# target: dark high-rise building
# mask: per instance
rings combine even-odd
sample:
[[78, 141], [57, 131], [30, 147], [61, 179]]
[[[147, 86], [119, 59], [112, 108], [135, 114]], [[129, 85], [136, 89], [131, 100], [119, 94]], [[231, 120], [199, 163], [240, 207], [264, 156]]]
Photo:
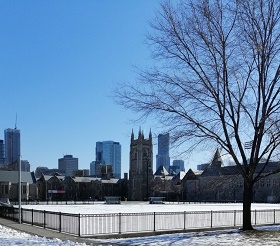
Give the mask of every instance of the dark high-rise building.
[[6, 161], [5, 161], [7, 165], [16, 165], [17, 162], [20, 157], [20, 130], [16, 129], [9, 129], [11, 128], [4, 130], [5, 144], [5, 153]]
[[21, 171], [30, 172], [30, 164], [28, 160], [21, 160]]
[[170, 167], [169, 173], [172, 173], [171, 170], [175, 171], [177, 173], [181, 171], [185, 171], [184, 162], [183, 160], [173, 160], [173, 165], [171, 166]]
[[130, 151], [129, 174], [129, 184], [128, 188], [129, 190], [128, 195], [130, 200], [135, 200], [139, 201], [148, 200], [151, 194], [151, 189], [150, 185], [153, 178], [153, 156], [152, 135], [150, 130], [149, 139], [144, 139], [144, 134], [139, 130], [138, 138], [134, 140], [134, 135], [133, 130], [131, 136]]
[[65, 173], [65, 176], [73, 176], [76, 170], [77, 172], [78, 168], [78, 158], [74, 158], [73, 155], [64, 155], [64, 157], [59, 159], [58, 160], [58, 169]]
[[5, 147], [4, 142], [3, 140], [0, 140], [0, 164], [4, 164], [5, 162], [5, 152], [4, 145]]
[[167, 134], [159, 134], [158, 137], [158, 153], [156, 157], [156, 169], [157, 169], [161, 166], [163, 166], [167, 169], [165, 170], [169, 170], [170, 165], [169, 148], [169, 133], [165, 133]]

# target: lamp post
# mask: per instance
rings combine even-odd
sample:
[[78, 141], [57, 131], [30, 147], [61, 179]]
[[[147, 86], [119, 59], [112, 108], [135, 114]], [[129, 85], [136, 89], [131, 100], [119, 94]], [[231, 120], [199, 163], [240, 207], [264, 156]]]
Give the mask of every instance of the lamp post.
[[19, 154], [18, 156], [18, 199], [19, 207], [18, 205], [19, 213], [19, 218], [18, 220], [20, 225], [21, 223], [21, 158]]

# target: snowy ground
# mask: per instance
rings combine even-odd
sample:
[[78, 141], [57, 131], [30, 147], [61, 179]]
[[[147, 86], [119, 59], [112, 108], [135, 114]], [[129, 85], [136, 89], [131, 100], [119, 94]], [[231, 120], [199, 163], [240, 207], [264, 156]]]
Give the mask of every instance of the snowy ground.
[[120, 239], [107, 241], [108, 243], [112, 243], [122, 245], [127, 245], [158, 246], [186, 246], [184, 245], [193, 246], [210, 246], [208, 245], [215, 246], [245, 246], [280, 246], [280, 226], [272, 226], [270, 227], [259, 227], [257, 231], [251, 232], [241, 232], [237, 230], [231, 230], [210, 232], [190, 233], [185, 233], [165, 235], [140, 238]]
[[27, 246], [25, 245], [32, 246], [80, 246], [84, 246], [87, 244], [81, 244], [68, 241], [64, 241], [64, 242], [58, 239], [49, 239], [36, 236], [33, 236], [26, 233], [19, 232], [9, 228], [0, 225], [0, 245], [3, 246]]
[[[280, 226], [272, 226], [270, 227], [259, 227], [257, 231], [244, 233], [237, 230], [231, 230], [210, 232], [190, 233], [170, 234], [157, 236], [136, 238], [120, 239], [103, 240], [104, 243], [108, 245], [116, 245], [153, 246], [182, 246], [186, 245], [191, 246], [210, 246], [208, 245], [217, 246], [244, 246], [242, 245], [251, 246], [276, 246], [280, 245]], [[48, 239], [18, 232], [0, 225], [0, 245], [3, 246], [56, 246], [85, 246], [85, 244], [76, 243], [68, 241], [62, 241], [58, 239]], [[97, 246], [96, 244], [92, 244], [92, 246]]]
[[[170, 234], [157, 236], [136, 238], [118, 239], [102, 240], [109, 245], [113, 244], [122, 245], [144, 245], [154, 246], [159, 245], [168, 246], [180, 246], [187, 245], [191, 246], [210, 245], [227, 246], [225, 245], [235, 246], [244, 245], [248, 246], [269, 245], [280, 245], [280, 226], [269, 226], [265, 227], [258, 227], [256, 231], [252, 232], [242, 232], [238, 230], [229, 230], [210, 232], [188, 233]], [[97, 213], [108, 213], [145, 212], [160, 212], [193, 211], [202, 211], [233, 210], [238, 210], [242, 209], [242, 204], [179, 204], [151, 205], [144, 203], [135, 203], [133, 204], [128, 202], [120, 205], [106, 205], [102, 204], [86, 205], [42, 205], [34, 206], [24, 205], [23, 208], [31, 208], [41, 210], [58, 211], [65, 212], [86, 214]], [[58, 239], [54, 239], [52, 240], [29, 235], [25, 233], [21, 233], [7, 228], [0, 225], [0, 246], [26, 245], [51, 246], [57, 245], [66, 246], [70, 246], [74, 245], [81, 246], [86, 244], [75, 243], [68, 241], [64, 242]], [[253, 204], [252, 209], [280, 209], [280, 205], [276, 204]]]
[[[157, 212], [172, 212], [195, 211], [219, 211], [238, 210], [242, 210], [242, 203], [227, 203], [221, 204], [217, 203], [207, 204], [200, 203], [196, 204], [192, 203], [180, 204], [176, 203], [168, 204], [148, 204], [148, 202], [122, 202], [122, 204], [112, 204], [96, 203], [93, 205], [24, 205], [21, 207], [30, 209], [43, 210], [58, 212], [79, 214], [97, 214], [120, 213], [134, 213]], [[252, 204], [252, 210], [261, 210], [280, 209], [280, 204]]]

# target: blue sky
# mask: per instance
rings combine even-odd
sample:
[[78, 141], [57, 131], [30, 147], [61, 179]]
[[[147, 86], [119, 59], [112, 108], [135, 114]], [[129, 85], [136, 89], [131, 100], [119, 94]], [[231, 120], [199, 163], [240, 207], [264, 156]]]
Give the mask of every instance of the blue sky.
[[[48, 1], [0, 1], [0, 75], [2, 107], [1, 106], [0, 139], [4, 138], [4, 129], [14, 127], [17, 113], [17, 128], [21, 130], [21, 149], [22, 159], [29, 160], [32, 172], [38, 166], [46, 166], [50, 168], [57, 168], [57, 160], [65, 154], [71, 154], [79, 158], [79, 169], [89, 169], [90, 162], [95, 159], [95, 142], [100, 141], [112, 140], [122, 143], [122, 172], [128, 172], [128, 160], [131, 129], [138, 133], [139, 125], [135, 125], [130, 122], [135, 116], [114, 103], [112, 97], [112, 90], [119, 81], [134, 81], [137, 76], [132, 66], [144, 67], [151, 63], [148, 47], [144, 44], [145, 36], [149, 27], [148, 21], [153, 18], [155, 10], [159, 8], [159, 0], [122, 0], [116, 1], [110, 0], [56, 1], [52, 0]], [[141, 126], [147, 137], [151, 126], [153, 135], [160, 134], [152, 130], [156, 123], [147, 121]], [[157, 153], [157, 146], [154, 146], [154, 157]], [[187, 168], [192, 166], [185, 162]], [[195, 168], [199, 161], [194, 163]]]

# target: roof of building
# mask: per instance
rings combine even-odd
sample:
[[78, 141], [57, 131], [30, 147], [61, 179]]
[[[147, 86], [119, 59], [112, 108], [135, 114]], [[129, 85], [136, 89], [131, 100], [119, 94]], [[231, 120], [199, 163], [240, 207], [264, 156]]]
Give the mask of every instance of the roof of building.
[[76, 182], [91, 182], [97, 180], [101, 180], [101, 178], [93, 177], [70, 177]]
[[[17, 171], [6, 171], [0, 170], [0, 182], [5, 182], [18, 183], [19, 177], [19, 172]], [[30, 184], [35, 183], [36, 183], [35, 176], [34, 178], [34, 173], [29, 172], [25, 172], [21, 171], [21, 182], [25, 182]]]
[[[212, 176], [231, 175], [238, 175], [240, 174], [240, 170], [238, 166], [234, 165], [236, 166], [213, 167], [210, 167], [210, 166], [205, 170], [203, 172], [201, 176]], [[263, 173], [277, 172], [278, 170], [280, 173], [280, 162], [269, 162], [267, 165], [264, 163], [259, 163], [256, 168], [255, 173], [259, 173], [263, 167], [264, 167], [264, 169]], [[266, 165], [265, 168], [264, 165]]]
[[64, 181], [65, 176], [59, 175], [46, 175], [42, 174], [40, 178], [37, 180], [46, 180], [47, 181], [54, 177], [56, 177], [62, 181], [63, 179]]
[[210, 166], [211, 167], [222, 167], [224, 166], [223, 161], [221, 157], [221, 154], [219, 149], [217, 149], [215, 153], [211, 163]]
[[185, 172], [181, 171], [177, 173], [173, 178], [174, 182], [175, 180], [180, 181], [184, 178], [184, 176], [187, 174]]
[[163, 165], [159, 167], [154, 174], [156, 176], [165, 176], [169, 175], [169, 174], [165, 167]]
[[121, 180], [119, 179], [112, 178], [110, 179], [102, 179], [101, 182], [103, 183], [112, 184], [116, 184]]

